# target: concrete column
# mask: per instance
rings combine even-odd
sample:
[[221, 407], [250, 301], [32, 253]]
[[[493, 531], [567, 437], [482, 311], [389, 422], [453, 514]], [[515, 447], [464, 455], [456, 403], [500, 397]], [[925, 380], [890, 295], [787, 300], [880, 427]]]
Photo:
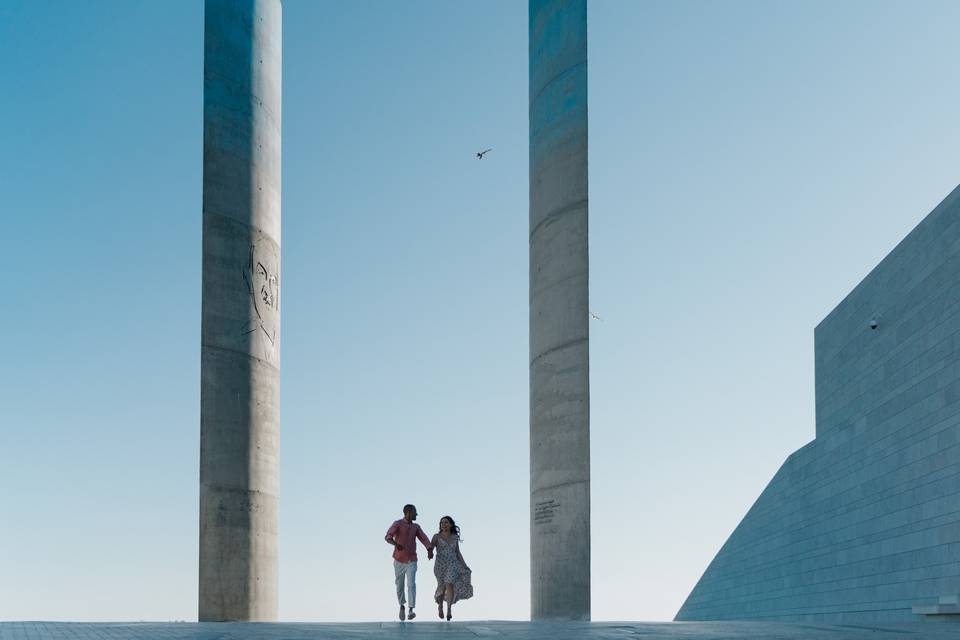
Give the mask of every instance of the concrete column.
[[201, 352], [201, 442], [200, 471], [199, 621], [272, 621], [277, 619], [277, 521], [279, 470], [280, 291], [281, 153], [281, 0], [206, 0], [204, 56], [203, 254]]
[[530, 319], [530, 480], [531, 502], [531, 619], [590, 619], [590, 497], [589, 400], [587, 38], [587, 0], [529, 0]]

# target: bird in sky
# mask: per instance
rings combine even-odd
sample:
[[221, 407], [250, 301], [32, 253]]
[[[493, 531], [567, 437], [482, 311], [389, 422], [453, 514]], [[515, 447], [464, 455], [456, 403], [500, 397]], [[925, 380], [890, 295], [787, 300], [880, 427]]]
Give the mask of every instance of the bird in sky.
[[589, 312], [589, 314], [591, 317], [591, 318], [602, 322], [603, 321], [601, 317], [600, 317], [596, 314], [592, 312]]
[[490, 148], [483, 151], [476, 153], [476, 156], [478, 160], [482, 160], [483, 156], [489, 152], [493, 150]]

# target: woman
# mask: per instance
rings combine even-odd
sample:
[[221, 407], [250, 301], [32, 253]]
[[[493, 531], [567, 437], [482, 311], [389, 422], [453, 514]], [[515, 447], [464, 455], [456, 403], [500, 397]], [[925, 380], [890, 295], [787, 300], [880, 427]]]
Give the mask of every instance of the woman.
[[435, 562], [434, 571], [438, 584], [435, 594], [435, 600], [438, 605], [438, 616], [444, 619], [443, 602], [447, 602], [446, 620], [452, 620], [452, 605], [460, 600], [472, 598], [471, 569], [466, 565], [459, 548], [460, 530], [451, 516], [444, 516], [439, 523], [440, 531], [434, 535], [431, 542], [435, 553]]

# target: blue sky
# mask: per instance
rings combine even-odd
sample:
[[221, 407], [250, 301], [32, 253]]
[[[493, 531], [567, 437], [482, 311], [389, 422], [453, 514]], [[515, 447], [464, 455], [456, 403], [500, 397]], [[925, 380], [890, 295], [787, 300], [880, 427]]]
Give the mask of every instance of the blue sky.
[[[787, 455], [813, 438], [813, 327], [958, 181], [957, 3], [947, 2], [657, 2], [594, 0], [589, 7], [591, 307], [604, 320], [591, 325], [594, 619], [670, 620], [716, 551]], [[393, 616], [392, 569], [383, 533], [405, 502], [415, 501], [428, 531], [447, 512], [461, 523], [477, 596], [459, 607], [462, 618], [524, 619], [529, 614], [527, 428], [527, 11], [525, 2], [285, 2], [283, 112], [283, 334], [280, 559], [281, 617], [286, 620], [379, 620]], [[0, 368], [0, 568], [0, 619], [149, 620], [196, 619], [203, 13], [202, 2], [6, 0], [0, 7], [0, 180], [7, 266], [0, 324], [5, 341]], [[425, 562], [420, 569], [421, 606], [428, 604], [433, 577]], [[494, 147], [481, 163], [471, 154]]]

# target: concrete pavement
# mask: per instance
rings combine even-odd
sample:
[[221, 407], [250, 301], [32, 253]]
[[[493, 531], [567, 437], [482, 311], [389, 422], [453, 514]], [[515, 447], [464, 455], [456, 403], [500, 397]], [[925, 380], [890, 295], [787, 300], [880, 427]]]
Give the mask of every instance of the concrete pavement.
[[740, 640], [895, 640], [909, 638], [913, 640], [956, 640], [960, 635], [960, 626], [949, 623], [929, 623], [876, 625], [829, 625], [750, 622], [684, 622], [680, 623], [594, 622], [539, 623], [492, 621], [459, 621], [447, 622], [420, 620], [414, 622], [354, 623], [75, 623], [49, 622], [0, 622], [0, 640], [323, 640], [373, 638], [383, 640], [431, 640], [435, 639], [466, 640], [479, 637], [518, 640], [562, 640], [566, 639], [627, 640]]

